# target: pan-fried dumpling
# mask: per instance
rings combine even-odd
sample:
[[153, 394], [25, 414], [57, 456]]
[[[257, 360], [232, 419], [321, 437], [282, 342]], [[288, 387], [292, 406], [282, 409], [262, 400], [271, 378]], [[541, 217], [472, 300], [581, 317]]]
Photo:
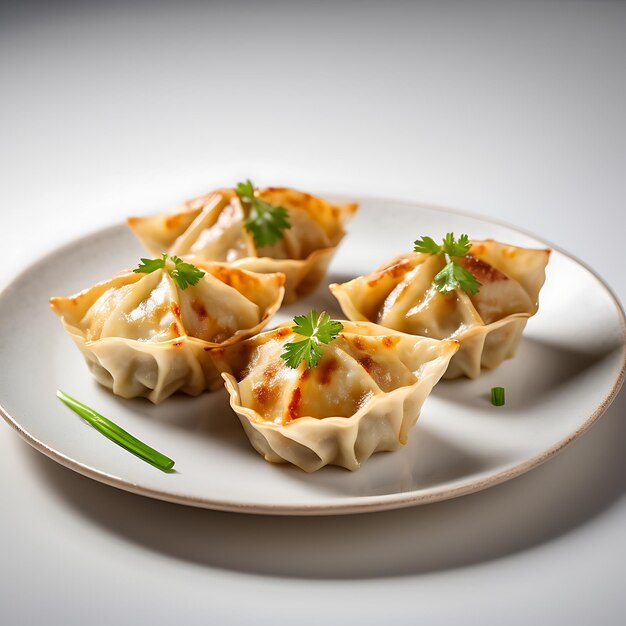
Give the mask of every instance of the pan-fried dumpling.
[[220, 388], [221, 380], [212, 355], [213, 349], [233, 344], [260, 332], [279, 307], [284, 293], [284, 274], [259, 274], [217, 263], [198, 263], [197, 268], [205, 273], [197, 282], [183, 289], [172, 276], [170, 264], [147, 274], [127, 271], [70, 297], [51, 298], [51, 307], [62, 319], [65, 328], [83, 354], [90, 369], [98, 381], [116, 394], [126, 398], [144, 396], [156, 404], [179, 390], [194, 396], [206, 389]]
[[284, 302], [288, 304], [312, 291], [323, 278], [339, 243], [345, 234], [344, 226], [358, 208], [355, 203], [331, 203], [309, 194], [286, 188], [268, 188], [255, 191], [255, 196], [271, 205], [285, 207], [291, 227], [283, 231], [283, 237], [271, 245], [257, 246], [251, 233], [244, 228], [246, 209], [234, 189], [220, 189], [190, 201], [171, 214], [147, 218], [130, 217], [127, 223], [149, 252], [159, 255], [163, 250], [194, 261], [198, 259], [232, 263], [238, 267], [264, 273], [283, 272], [286, 278]]
[[545, 279], [545, 271], [550, 251], [521, 248], [487, 240], [472, 242], [469, 254], [464, 257], [455, 257], [455, 261], [473, 274], [481, 284], [479, 292], [472, 295], [459, 288], [450, 293], [443, 293], [434, 286], [433, 279], [445, 264], [443, 255], [411, 253], [396, 257], [373, 273], [342, 284], [332, 284], [330, 288], [347, 317], [352, 320], [371, 321], [403, 332], [440, 339], [453, 338], [460, 342], [461, 347], [450, 363], [445, 379], [465, 375], [473, 379], [480, 374], [481, 368], [495, 368], [504, 360], [514, 356], [528, 318], [535, 314], [538, 308], [538, 296]]
[[458, 345], [455, 340], [439, 341], [405, 334], [370, 323], [343, 321], [344, 327], [335, 340], [323, 346], [324, 353], [317, 366], [308, 369], [304, 360], [293, 370], [281, 357], [285, 344], [293, 340], [292, 324], [286, 324], [223, 350], [222, 370], [231, 405], [238, 416], [254, 448], [270, 462], [289, 462], [310, 473], [330, 463], [355, 470], [376, 451], [397, 450], [406, 443], [409, 429], [415, 424], [424, 401], [445, 370]]

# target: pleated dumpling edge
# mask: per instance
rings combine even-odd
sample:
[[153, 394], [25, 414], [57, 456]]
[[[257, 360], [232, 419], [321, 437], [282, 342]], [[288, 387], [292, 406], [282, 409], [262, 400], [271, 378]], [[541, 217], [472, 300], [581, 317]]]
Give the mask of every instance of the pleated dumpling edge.
[[500, 243], [493, 240], [471, 241], [471, 249], [466, 257], [455, 258], [457, 262], [472, 272], [482, 285], [478, 294], [469, 294], [459, 288], [447, 294], [438, 291], [432, 281], [445, 264], [442, 256], [419, 253], [402, 254], [389, 261], [371, 274], [358, 277], [345, 283], [330, 285], [330, 289], [347, 317], [352, 320], [371, 321], [403, 332], [440, 339], [449, 338], [457, 339], [461, 345], [445, 375], [445, 379], [465, 376], [476, 379], [483, 368], [491, 370], [515, 355], [527, 320], [537, 312], [539, 293], [545, 281], [545, 272], [550, 254], [549, 249], [528, 249]]
[[341, 240], [346, 235], [345, 226], [359, 207], [356, 203], [333, 203], [313, 195], [292, 189], [275, 187], [257, 190], [255, 195], [263, 201], [286, 209], [291, 227], [284, 231], [282, 239], [270, 245], [258, 246], [253, 237], [244, 226], [246, 212], [234, 189], [220, 189], [191, 200], [170, 214], [144, 218], [132, 217], [127, 220], [129, 226], [147, 250], [153, 254], [159, 254], [164, 251], [191, 259], [233, 263], [238, 267], [260, 272], [283, 272], [286, 276], [284, 303], [290, 304], [311, 292], [322, 280]]
[[145, 274], [126, 271], [71, 296], [50, 298], [51, 309], [62, 318], [63, 326], [83, 355], [90, 370], [97, 380], [116, 394], [126, 398], [145, 397], [156, 403], [179, 391], [192, 395], [221, 387], [221, 379], [212, 354], [215, 349], [239, 342], [261, 331], [281, 305], [284, 292], [284, 274], [260, 274], [218, 263], [198, 263], [197, 268], [206, 273], [197, 283], [182, 290], [165, 269]]
[[287, 366], [280, 356], [285, 344], [294, 336], [289, 323], [223, 350], [222, 371], [231, 406], [239, 418], [252, 445], [268, 462], [290, 462], [309, 473], [330, 464], [356, 471], [374, 452], [398, 450], [407, 442], [409, 430], [415, 425], [424, 401], [443, 374], [459, 345], [455, 340], [442, 341], [412, 336], [369, 323], [342, 321], [344, 327], [337, 339], [324, 346], [324, 354], [316, 367], [308, 369], [303, 361], [295, 370]]

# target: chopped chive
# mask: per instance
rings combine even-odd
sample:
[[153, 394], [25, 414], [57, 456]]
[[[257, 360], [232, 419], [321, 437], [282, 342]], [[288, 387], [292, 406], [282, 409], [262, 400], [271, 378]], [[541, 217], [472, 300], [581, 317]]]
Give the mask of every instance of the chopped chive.
[[495, 406], [503, 406], [505, 403], [505, 389], [502, 387], [492, 387], [491, 390], [491, 403]]
[[143, 460], [166, 472], [171, 470], [176, 462], [152, 448], [97, 412], [66, 394], [62, 390], [57, 390], [57, 397], [99, 432], [112, 441]]

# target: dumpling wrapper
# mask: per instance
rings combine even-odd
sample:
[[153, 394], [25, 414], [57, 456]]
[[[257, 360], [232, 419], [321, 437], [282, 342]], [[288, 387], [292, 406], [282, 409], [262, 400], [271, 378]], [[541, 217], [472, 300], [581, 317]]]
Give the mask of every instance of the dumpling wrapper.
[[313, 472], [328, 464], [338, 465], [354, 471], [375, 452], [396, 450], [407, 442], [408, 432], [416, 423], [424, 400], [441, 377], [458, 347], [455, 340], [442, 341], [412, 336], [369, 323], [343, 321], [344, 329], [334, 341], [323, 347], [325, 353], [316, 367], [308, 369], [303, 361], [297, 369], [289, 368], [281, 357], [286, 342], [295, 340], [289, 323], [225, 349], [222, 356], [223, 376], [233, 410], [237, 413], [253, 447], [269, 462], [289, 462], [308, 472]]
[[269, 188], [256, 191], [258, 197], [275, 206], [282, 206], [287, 210], [291, 228], [285, 230], [283, 239], [270, 246], [257, 247], [252, 236], [244, 227], [245, 215], [240, 199], [233, 189], [220, 189], [190, 201], [171, 214], [145, 218], [130, 217], [127, 223], [150, 254], [159, 255], [165, 251], [189, 259], [194, 263], [199, 260], [233, 263], [236, 267], [264, 273], [283, 272], [286, 276], [284, 303], [288, 304], [311, 292], [324, 277], [338, 245], [345, 234], [344, 226], [358, 208], [356, 203], [331, 203], [312, 195], [287, 188]]
[[284, 274], [258, 274], [219, 263], [198, 263], [197, 267], [206, 272], [199, 282], [182, 290], [165, 269], [143, 274], [126, 271], [70, 297], [51, 298], [51, 307], [62, 319], [65, 328], [81, 351], [91, 371], [99, 382], [123, 398], [144, 397], [157, 404], [178, 390], [194, 396], [207, 389], [214, 390], [221, 386], [220, 374], [213, 361], [212, 350], [230, 345], [260, 332], [280, 306], [284, 292]]
[[471, 296], [460, 288], [449, 294], [440, 293], [433, 285], [433, 278], [446, 265], [443, 256], [418, 253], [410, 253], [396, 257], [371, 274], [345, 283], [330, 285], [330, 289], [347, 317], [352, 320], [374, 322], [402, 332], [439, 339], [452, 338], [460, 341], [460, 349], [453, 358], [444, 378], [455, 378], [463, 375], [473, 378], [479, 376], [482, 368], [493, 369], [515, 354], [528, 318], [537, 313], [539, 292], [545, 281], [545, 271], [551, 250], [541, 249], [527, 249], [504, 244], [491, 240], [472, 242], [468, 256], [454, 259], [474, 274], [481, 284], [480, 292]]

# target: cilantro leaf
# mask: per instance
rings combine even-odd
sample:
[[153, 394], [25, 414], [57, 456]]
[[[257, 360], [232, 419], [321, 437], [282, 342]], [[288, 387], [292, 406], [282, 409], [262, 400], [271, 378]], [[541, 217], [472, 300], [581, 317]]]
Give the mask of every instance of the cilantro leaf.
[[251, 181], [248, 179], [244, 182], [240, 182], [236, 184], [236, 192], [238, 196], [242, 199], [246, 199], [252, 201], [254, 198], [254, 187]]
[[439, 291], [443, 293], [450, 293], [459, 287], [471, 295], [478, 293], [480, 287], [480, 283], [473, 274], [460, 265], [451, 260], [446, 265], [434, 278], [433, 282]]
[[432, 254], [439, 254], [442, 252], [442, 248], [430, 237], [425, 236], [414, 242], [414, 251], [417, 252]]
[[282, 239], [284, 235], [283, 231], [291, 227], [291, 225], [287, 218], [288, 215], [287, 210], [282, 207], [274, 207], [258, 199], [250, 209], [249, 216], [244, 225], [247, 231], [251, 233], [257, 246], [261, 247], [273, 244]]
[[443, 239], [441, 247], [432, 238], [424, 236], [414, 242], [414, 251], [433, 255], [442, 254], [446, 260], [446, 266], [433, 278], [433, 283], [437, 289], [443, 293], [449, 293], [459, 288], [472, 295], [479, 292], [481, 284], [471, 272], [454, 261], [453, 257], [464, 257], [470, 252], [471, 245], [467, 234], [461, 234], [457, 240], [453, 233], [447, 233]]
[[255, 195], [253, 183], [249, 179], [244, 182], [237, 183], [235, 190], [245, 208], [248, 212], [244, 226], [246, 230], [252, 234], [256, 245], [260, 247], [272, 245], [284, 237], [284, 231], [291, 227], [288, 217], [288, 212], [284, 207], [273, 206], [259, 198]]
[[471, 245], [470, 247], [469, 239], [467, 234], [461, 234], [457, 242], [453, 233], [447, 233], [443, 240], [443, 251], [450, 256], [465, 256], [469, 252]]
[[139, 266], [132, 271], [135, 273], [144, 273], [148, 274], [153, 272], [164, 267], [167, 259], [167, 255], [165, 252], [160, 259], [153, 259], [141, 258]]
[[293, 332], [304, 337], [309, 337], [313, 335], [315, 331], [315, 328], [318, 317], [315, 308], [312, 311], [305, 315], [294, 316], [293, 321], [296, 325], [291, 328]]
[[337, 321], [331, 320], [329, 315], [325, 312], [322, 312], [316, 327], [315, 335], [320, 342], [327, 344], [334, 340], [343, 329], [343, 324]]
[[477, 294], [480, 290], [481, 284], [473, 273], [456, 263], [454, 263], [454, 275], [460, 286], [465, 292], [471, 295]]
[[[190, 263], [183, 261], [179, 256], [169, 256], [170, 261], [174, 263], [175, 267], [169, 271], [169, 275], [174, 279], [180, 289], [184, 290], [190, 285], [195, 285], [206, 273]], [[134, 273], [144, 273], [148, 274], [166, 267], [168, 255], [164, 252], [161, 259], [152, 259], [142, 258], [138, 267], [133, 270]]]
[[292, 327], [292, 332], [306, 339], [285, 344], [285, 350], [281, 356], [289, 367], [296, 368], [304, 360], [309, 368], [316, 367], [324, 352], [321, 344], [327, 344], [334, 340], [343, 329], [343, 325], [339, 322], [332, 320], [326, 312], [318, 314], [314, 308], [310, 313], [294, 317], [295, 326]]
[[205, 274], [206, 273], [192, 264], [184, 261], [176, 256], [171, 256], [170, 259], [175, 263], [175, 267], [170, 273], [170, 275], [182, 290], [186, 289], [189, 285], [196, 285]]
[[285, 344], [285, 351], [280, 357], [285, 360], [287, 365], [292, 368], [297, 368], [302, 360], [306, 361], [308, 367], [315, 367], [323, 355], [323, 350], [318, 343], [310, 339], [306, 339], [296, 342], [292, 342]]

